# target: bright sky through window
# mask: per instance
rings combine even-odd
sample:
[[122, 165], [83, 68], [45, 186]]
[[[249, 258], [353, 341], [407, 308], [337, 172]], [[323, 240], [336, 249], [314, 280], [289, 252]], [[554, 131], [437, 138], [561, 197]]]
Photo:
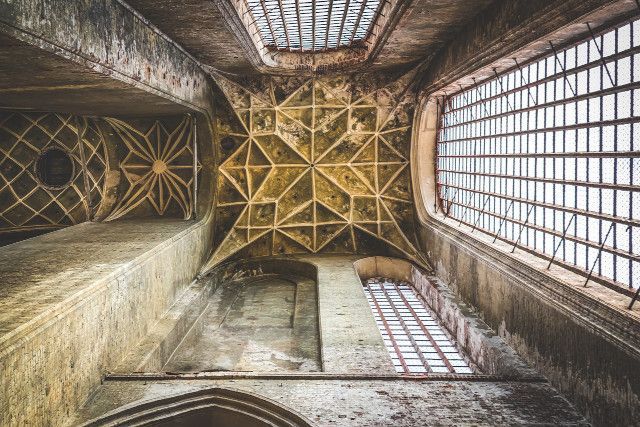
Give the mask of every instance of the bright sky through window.
[[564, 264], [631, 296], [640, 286], [640, 56], [640, 19], [598, 34], [592, 33], [582, 42], [562, 50], [553, 47], [551, 54], [527, 64], [518, 64], [510, 71], [445, 99], [438, 145], [438, 190], [445, 214], [475, 229], [481, 229], [516, 247], [539, 253], [551, 261]]
[[429, 310], [424, 302], [408, 284], [381, 278], [370, 278], [363, 283], [365, 294], [397, 373], [412, 374], [441, 373], [472, 374], [473, 370], [465, 360], [454, 342], [443, 329], [434, 313]]
[[306, 52], [320, 51], [352, 46], [366, 39], [373, 25], [378, 13], [380, 0], [246, 0], [249, 9], [258, 28], [264, 45], [273, 49]]

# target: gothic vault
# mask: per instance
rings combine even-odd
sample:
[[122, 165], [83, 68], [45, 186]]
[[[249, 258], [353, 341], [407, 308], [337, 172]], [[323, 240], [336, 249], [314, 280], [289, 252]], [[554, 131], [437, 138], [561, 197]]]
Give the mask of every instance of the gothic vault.
[[282, 79], [274, 77], [239, 83], [217, 74], [216, 79], [232, 108], [218, 122], [222, 161], [218, 178], [217, 247], [209, 263], [209, 267], [240, 251], [242, 257], [303, 253], [372, 253], [386, 246], [419, 262], [423, 260], [416, 249], [411, 193], [409, 158], [413, 112], [415, 69], [390, 80], [377, 75], [319, 78]]
[[287, 426], [510, 426], [515, 425], [640, 426], [640, 0], [0, 0], [0, 426]]

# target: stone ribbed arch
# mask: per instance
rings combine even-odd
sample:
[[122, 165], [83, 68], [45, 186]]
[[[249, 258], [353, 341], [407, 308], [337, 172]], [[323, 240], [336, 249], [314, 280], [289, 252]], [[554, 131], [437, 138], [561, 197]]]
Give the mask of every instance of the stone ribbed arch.
[[413, 207], [411, 197], [409, 157], [414, 98], [411, 88], [416, 72], [411, 71], [399, 76], [362, 75], [357, 77], [294, 78], [265, 77], [260, 79], [239, 82], [217, 75], [216, 80], [231, 105], [227, 112], [222, 111], [219, 120], [220, 150], [222, 158], [218, 183], [218, 205], [215, 250], [207, 268], [241, 251], [243, 256], [325, 252], [344, 253], [366, 253], [383, 251], [388, 247], [405, 257], [419, 259], [413, 234]]

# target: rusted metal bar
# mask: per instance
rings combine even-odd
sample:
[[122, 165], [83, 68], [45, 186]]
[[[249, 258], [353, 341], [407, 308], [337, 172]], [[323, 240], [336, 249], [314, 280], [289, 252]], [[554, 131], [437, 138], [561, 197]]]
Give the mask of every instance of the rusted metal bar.
[[370, 37], [375, 28], [381, 27], [379, 23], [380, 19], [378, 18], [385, 18], [385, 14], [382, 13], [385, 5], [390, 3], [390, 0], [385, 0], [380, 2], [374, 14], [374, 18], [371, 25], [368, 28], [364, 39], [367, 44], [371, 43]]
[[[459, 85], [461, 90], [460, 94], [462, 95], [466, 104], [469, 104], [469, 100], [464, 89], [461, 85]], [[481, 120], [480, 118], [475, 118], [475, 115], [473, 114], [471, 109], [469, 110], [470, 116], [474, 117], [472, 120], [472, 121]]]
[[472, 136], [462, 139], [453, 139], [441, 142], [443, 143], [448, 143], [466, 141], [473, 141], [482, 140], [488, 138], [498, 138], [510, 136], [515, 136], [528, 135], [547, 132], [561, 132], [565, 130], [575, 130], [582, 129], [599, 128], [607, 126], [613, 126], [638, 123], [640, 122], [640, 117], [627, 117], [629, 118], [607, 120], [571, 125], [549, 127], [529, 130], [516, 131], [512, 132], [488, 135]]
[[576, 217], [576, 214], [574, 213], [569, 222], [565, 228], [562, 234], [561, 240], [558, 243], [554, 251], [550, 261], [547, 267], [547, 270], [549, 270], [554, 261], [556, 255], [559, 248], [562, 243], [566, 238], [568, 230], [572, 222]]
[[337, 43], [338, 46], [342, 45], [342, 34], [344, 29], [344, 25], [346, 20], [348, 10], [350, 2], [350, 0], [346, 0], [345, 2], [343, 15], [338, 36]]
[[[631, 259], [629, 260], [637, 259], [637, 257], [630, 253], [616, 248], [605, 245], [603, 249], [604, 251], [625, 259]], [[595, 249], [599, 248], [599, 243], [595, 243], [579, 237], [567, 234], [565, 237], [566, 240], [581, 244]], [[556, 237], [563, 238], [563, 233], [559, 231], [536, 225], [532, 223], [527, 226], [530, 228]], [[521, 226], [525, 225], [524, 221], [512, 218], [507, 220], [516, 225]], [[495, 218], [500, 219], [502, 216], [490, 211], [484, 213]], [[478, 211], [478, 209], [470, 205], [469, 210]], [[512, 244], [514, 240], [504, 238]], [[459, 206], [463, 206], [458, 203], [453, 203]], [[465, 221], [463, 221], [464, 224], [469, 224]]]
[[[451, 97], [448, 96], [446, 92], [444, 90], [443, 103], [447, 103], [450, 109], [452, 108], [451, 101]], [[457, 113], [453, 115], [455, 121], [458, 122], [459, 120], [458, 114]], [[451, 126], [446, 126], [449, 127]]]
[[467, 202], [463, 211], [463, 215], [462, 213], [461, 218], [459, 225], [459, 227], [462, 223], [462, 222], [466, 216], [466, 214], [470, 205], [473, 200], [473, 198], [472, 198], [474, 193], [469, 193], [468, 202]]
[[574, 89], [569, 80], [568, 77], [566, 70], [564, 66], [561, 62], [558, 57], [558, 54], [555, 47], [551, 41], [549, 41], [549, 44], [553, 52], [556, 63], [560, 66], [565, 81], [567, 85], [570, 89], [574, 97], [576, 97], [577, 93]]
[[442, 155], [441, 158], [560, 158], [564, 157], [573, 158], [638, 158], [640, 155], [640, 151], [587, 151], [583, 152], [558, 152], [536, 153], [511, 153], [505, 154], [501, 153], [489, 154], [480, 154]]
[[[575, 103], [579, 101], [599, 98], [603, 96], [625, 92], [637, 89], [640, 89], [640, 82], [635, 81], [630, 83], [596, 91], [589, 92], [573, 97], [569, 97], [548, 102], [532, 106], [522, 108], [514, 110], [486, 116], [447, 127], [450, 128], [454, 128], [458, 126], [466, 125], [476, 123], [481, 123], [493, 119], [497, 119], [511, 116], [516, 113], [534, 112], [542, 110], [543, 108], [559, 106]], [[544, 128], [540, 128], [539, 131], [545, 130]]]
[[[473, 103], [469, 104], [465, 107], [462, 108], [465, 108], [469, 107], [479, 104], [477, 103], [482, 103], [483, 108], [487, 117], [488, 116], [490, 115], [486, 107], [486, 102], [482, 101], [478, 101]], [[475, 90], [479, 100], [482, 100], [482, 96], [478, 88], [478, 84], [475, 78], [473, 76], [472, 80], [474, 83], [474, 88]]]
[[527, 225], [529, 220], [530, 215], [534, 207], [532, 204], [529, 209], [524, 224], [521, 224], [519, 231], [518, 238], [517, 238], [511, 251], [511, 253], [514, 253], [516, 248], [518, 245], [520, 241], [522, 233], [524, 229]]
[[278, 45], [277, 39], [276, 37], [271, 24], [271, 20], [269, 15], [268, 14], [265, 2], [265, 0], [260, 0], [260, 4], [261, 4], [265, 19], [274, 43], [277, 47]]
[[456, 190], [453, 195], [451, 199], [451, 204], [448, 200], [447, 203], [447, 210], [445, 214], [445, 218], [449, 216], [450, 211], [452, 204], [455, 200], [459, 191], [459, 189], [454, 189]]
[[330, 0], [328, 8], [328, 13], [326, 27], [325, 31], [325, 35], [324, 48], [327, 49], [329, 48], [328, 42], [329, 36], [329, 31], [331, 23], [331, 20], [333, 5], [334, 0]]
[[[516, 88], [508, 90], [503, 94], [498, 94], [490, 96], [484, 98], [480, 97], [478, 101], [474, 101], [471, 105], [457, 108], [444, 114], [451, 114], [455, 111], [475, 105], [495, 100], [507, 94], [511, 94], [519, 91], [526, 87], [521, 86]], [[606, 57], [607, 62], [614, 62], [617, 60], [640, 53], [640, 46], [636, 46], [629, 49], [610, 55]], [[570, 76], [574, 74], [579, 74], [580, 72], [589, 70], [589, 69], [601, 66], [601, 61], [593, 61], [573, 68], [567, 71], [567, 75]], [[554, 74], [540, 79], [534, 82], [529, 84], [529, 86], [539, 86], [545, 83], [551, 82], [557, 79], [557, 75]], [[455, 96], [459, 93], [455, 93], [450, 96]]]
[[446, 186], [455, 189], [465, 190], [498, 198], [524, 203], [530, 203], [540, 207], [547, 208], [564, 212], [573, 213], [600, 220], [617, 222], [621, 224], [628, 225], [635, 227], [640, 227], [640, 221], [630, 218], [620, 217], [616, 217], [612, 215], [590, 211], [582, 209], [561, 205], [535, 201], [530, 199], [514, 197], [499, 193], [481, 191], [476, 189], [456, 186], [456, 185], [447, 183]]
[[350, 37], [349, 45], [353, 44], [355, 37], [355, 35], [358, 29], [358, 26], [360, 22], [366, 6], [368, 0], [362, 0], [361, 8], [360, 9], [354, 25], [353, 31]]
[[496, 77], [496, 81], [497, 81], [500, 87], [500, 93], [505, 100], [509, 111], [513, 111], [513, 107], [511, 105], [509, 101], [508, 95], [509, 94], [505, 95], [504, 94], [505, 91], [503, 86], [502, 81], [497, 72], [496, 68], [493, 69], [493, 70]]
[[[255, 16], [252, 12], [252, 16], [255, 18], [253, 20], [249, 22], [248, 26], [250, 26], [256, 23], [256, 22], [262, 18], [263, 18], [266, 20], [270, 19], [269, 18], [267, 14], [265, 14], [261, 16]], [[255, 6], [261, 6], [262, 9], [262, 3], [259, 3]], [[261, 31], [258, 29], [259, 30], [253, 33], [254, 34], [256, 34]], [[274, 9], [270, 9], [270, 11], [272, 10]]]
[[303, 50], [302, 37], [302, 32], [301, 23], [300, 12], [299, 14], [300, 9], [299, 0], [295, 0], [296, 8], [296, 15], [298, 30], [298, 37], [300, 45], [300, 50]]
[[431, 334], [428, 330], [424, 325], [415, 311], [411, 306], [409, 302], [401, 291], [394, 283], [394, 285], [398, 293], [401, 297], [406, 306], [408, 307], [412, 314], [417, 320], [417, 322], [420, 326], [421, 329], [436, 351], [439, 356], [445, 364], [449, 372], [455, 372], [454, 368], [448, 359], [444, 354], [439, 346]]
[[607, 232], [607, 233], [600, 246], [595, 260], [591, 268], [584, 284], [584, 287], [586, 287], [591, 278], [594, 269], [598, 260], [599, 260], [603, 250], [603, 248], [611, 232], [615, 225], [615, 224], [616, 223], [612, 222]]
[[587, 22], [586, 24], [589, 30], [589, 32], [598, 52], [599, 52], [600, 58], [602, 65], [606, 71], [608, 76], [610, 80], [611, 85], [614, 86], [616, 85], [607, 65], [607, 64], [604, 58], [603, 51], [602, 47], [599, 46], [596, 40], [596, 37], [592, 29], [590, 24]]
[[614, 183], [604, 183], [575, 180], [566, 180], [534, 177], [523, 175], [514, 176], [514, 175], [495, 174], [464, 171], [459, 171], [448, 169], [440, 169], [441, 172], [466, 175], [486, 177], [500, 179], [522, 180], [523, 181], [539, 182], [551, 184], [565, 185], [582, 186], [592, 188], [598, 188], [616, 190], [621, 190], [635, 192], [640, 191], [640, 186], [636, 185], [630, 185]]
[[[605, 277], [593, 275], [592, 280], [594, 281], [598, 280], [598, 283], [621, 294], [633, 297], [634, 293], [629, 289], [620, 285]], [[587, 271], [572, 263], [556, 260], [555, 263], [562, 266], [568, 270], [586, 277]], [[550, 260], [551, 258], [549, 255], [519, 243], [518, 248], [524, 251], [544, 260]], [[499, 236], [498, 235], [498, 240], [502, 241], [508, 244], [512, 244], [513, 240]], [[465, 222], [468, 227], [472, 225], [469, 223]]]
[[[428, 372], [432, 370], [427, 360], [401, 315], [388, 293], [385, 287], [384, 281], [380, 286], [390, 307], [391, 307], [399, 321], [404, 331], [412, 345], [416, 353], [419, 357], [423, 365]], [[393, 284], [394, 288], [398, 294], [402, 295], [394, 282]], [[406, 302], [407, 307], [411, 308]], [[419, 318], [416, 318], [419, 324]]]
[[[475, 95], [468, 86], [446, 97], [437, 144], [437, 194], [448, 216], [458, 219], [458, 225], [473, 223], [473, 232], [482, 219], [482, 229], [511, 244], [512, 253], [526, 239], [526, 251], [560, 264], [597, 282], [617, 289], [627, 285], [633, 297], [638, 287], [636, 273], [640, 267], [640, 258], [634, 249], [635, 231], [640, 224], [634, 200], [640, 190], [635, 159], [640, 157], [640, 149], [637, 145], [638, 71], [627, 65], [640, 51], [635, 30], [640, 21], [636, 15], [630, 20], [598, 32], [598, 37], [593, 33], [560, 51], [552, 42], [548, 53], [529, 61], [523, 68], [516, 58], [512, 58], [514, 65], [500, 76], [497, 70], [480, 87], [474, 79]], [[612, 223], [628, 226], [634, 233], [616, 233]], [[603, 241], [590, 241], [587, 234], [609, 235]], [[465, 191], [472, 193], [467, 201], [460, 202], [457, 197]], [[592, 248], [597, 248], [598, 256], [594, 264]], [[469, 220], [471, 209], [478, 217]], [[528, 204], [517, 208], [515, 202]], [[456, 191], [456, 197], [444, 196]], [[483, 194], [483, 201], [474, 194]], [[558, 256], [560, 245], [565, 249]], [[506, 229], [505, 238], [499, 234]]]
[[397, 344], [389, 325], [375, 296], [368, 282], [365, 282], [367, 288], [369, 293], [387, 333], [397, 355], [399, 359], [405, 373], [410, 372], [407, 365]]
[[489, 197], [485, 195], [484, 202], [476, 220], [473, 225], [471, 232], [472, 233], [474, 232], [479, 221], [481, 217], [484, 213], [484, 211], [486, 207], [486, 205], [489, 199]]
[[525, 82], [524, 80], [523, 71], [518, 62], [516, 58], [513, 58], [516, 65], [520, 73], [520, 78], [522, 86], [520, 87], [526, 87], [528, 95], [532, 102], [533, 102], [534, 106], [538, 106], [536, 101], [533, 97], [530, 90], [531, 86], [530, 82]]
[[316, 0], [312, 0], [312, 48], [312, 52], [315, 52], [316, 40]]
[[509, 205], [505, 211], [504, 215], [503, 215], [498, 229], [496, 233], [492, 242], [493, 243], [495, 243], [496, 240], [498, 235], [500, 234], [504, 221], [505, 221], [510, 209], [513, 205], [514, 201], [512, 199]]
[[286, 20], [282, 3], [282, 0], [278, 0], [278, 5], [280, 13], [280, 17], [283, 23], [284, 31], [285, 36], [287, 45], [287, 49], [291, 50], [291, 45], [289, 36], [289, 32], [287, 26]]
[[257, 4], [251, 7], [247, 7], [247, 9], [241, 16], [244, 18], [245, 15], [249, 13], [251, 13], [253, 17], [253, 12], [256, 8], [260, 6], [260, 5], [258, 2]]

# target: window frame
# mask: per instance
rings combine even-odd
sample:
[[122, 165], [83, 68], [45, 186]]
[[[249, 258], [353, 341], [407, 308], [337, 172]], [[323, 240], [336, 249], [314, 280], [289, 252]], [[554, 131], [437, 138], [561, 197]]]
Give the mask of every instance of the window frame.
[[[443, 113], [446, 108], [446, 102], [450, 103], [452, 98], [459, 96], [467, 91], [475, 89], [491, 82], [497, 82], [501, 79], [511, 75], [515, 71], [519, 69], [523, 70], [530, 65], [542, 60], [546, 60], [550, 58], [554, 59], [554, 68], [556, 67], [557, 55], [563, 55], [567, 50], [580, 45], [591, 38], [599, 39], [599, 45], [603, 50], [603, 45], [600, 37], [608, 33], [618, 30], [631, 22], [635, 22], [637, 26], [640, 25], [640, 17], [636, 15], [632, 17], [627, 17], [614, 23], [600, 27], [597, 31], [593, 31], [580, 38], [560, 46], [555, 46], [551, 45], [551, 49], [541, 54], [534, 56], [526, 61], [519, 63], [498, 73], [494, 70], [495, 74], [478, 82], [471, 86], [464, 88], [460, 85], [460, 90], [453, 93], [444, 95], [440, 98], [436, 98], [436, 101], [428, 101], [425, 109], [435, 110], [435, 114], [437, 118], [436, 123], [433, 123], [433, 116], [434, 112], [421, 111], [423, 115], [431, 115], [431, 123], [421, 130], [421, 132], [426, 132], [435, 140], [432, 147], [434, 160], [433, 165], [435, 176], [429, 179], [429, 184], [433, 185], [434, 207], [435, 213], [441, 214], [446, 213], [447, 209], [442, 202], [442, 197], [439, 169], [440, 155], [438, 149], [441, 142], [440, 137], [442, 129], [442, 121], [445, 113]], [[626, 295], [634, 296], [640, 286], [640, 283], [634, 283], [632, 276], [628, 288], [622, 287], [620, 283], [614, 281], [606, 277], [590, 274], [584, 269], [570, 263], [560, 260], [556, 256], [553, 262], [573, 272], [586, 277], [593, 281], [611, 288]], [[633, 57], [640, 57], [640, 46], [633, 47], [634, 41], [632, 37], [627, 50], [621, 50], [613, 55], [602, 57], [598, 60], [588, 60], [586, 64], [587, 69], [600, 69], [603, 74], [601, 74], [601, 80], [606, 79], [605, 68], [601, 65], [596, 64], [609, 61], [616, 57], [630, 58], [630, 68], [633, 69]], [[495, 236], [494, 242], [497, 240], [513, 245], [514, 250], [517, 248], [534, 255], [539, 258], [546, 258], [548, 262], [554, 257], [533, 249], [528, 246], [519, 243], [520, 239], [508, 239], [501, 236], [499, 232]], [[506, 92], [517, 93], [526, 89], [532, 86], [536, 86], [539, 82], [532, 82], [528, 79], [528, 83], [516, 87]], [[566, 98], [558, 100], [557, 98], [551, 103], [558, 103], [562, 105], [575, 102], [574, 97], [568, 96]], [[630, 126], [633, 127], [633, 124], [640, 122], [640, 117], [633, 117], [633, 106], [630, 115]], [[490, 117], [508, 117], [513, 111], [503, 111], [499, 115], [489, 114]], [[417, 177], [420, 187], [424, 187], [424, 183], [420, 182], [426, 177], [418, 177], [414, 175], [414, 183]], [[586, 92], [586, 99], [603, 99], [594, 97], [592, 92]], [[633, 206], [633, 190], [629, 191], [630, 197], [629, 204]], [[561, 63], [562, 73], [565, 80], [567, 77], [567, 73]], [[496, 95], [492, 97], [499, 100], [502, 94], [498, 90]], [[467, 224], [471, 229], [472, 234], [477, 228], [471, 224]], [[635, 151], [632, 144], [630, 148], [630, 153], [637, 152], [637, 147]], [[617, 93], [616, 86], [614, 83], [611, 90]], [[561, 73], [551, 73], [551, 77], [556, 77]], [[533, 132], [540, 131], [538, 127], [534, 125]], [[629, 252], [631, 258], [637, 257], [635, 253]], [[635, 186], [634, 181], [630, 181], [629, 187]], [[598, 237], [600, 244], [602, 239], [602, 232]], [[527, 228], [526, 221], [521, 228], [523, 229]], [[555, 235], [553, 241], [554, 247], [557, 240]], [[515, 113], [521, 113], [522, 110], [515, 109]], [[540, 108], [537, 104], [532, 107], [532, 109]], [[629, 167], [632, 168], [634, 164], [632, 159]], [[424, 189], [418, 193], [426, 194]], [[629, 221], [638, 222], [631, 217]], [[484, 137], [496, 137], [489, 134]], [[628, 33], [633, 34], [633, 27]], [[542, 106], [546, 107], [548, 105], [544, 102]], [[491, 230], [484, 230], [485, 234]], [[626, 55], [623, 54], [626, 52], [631, 52]], [[566, 131], [566, 127], [560, 131]], [[510, 178], [515, 182], [516, 178]], [[466, 221], [460, 221], [460, 225]], [[552, 37], [547, 34], [546, 38]], [[506, 192], [502, 195], [509, 195]], [[550, 78], [546, 76], [542, 79]], [[509, 177], [505, 173], [504, 177]], [[633, 267], [637, 270], [639, 267]], [[639, 69], [636, 73], [640, 73]], [[636, 80], [635, 84], [639, 84]], [[416, 147], [414, 141], [414, 149]], [[640, 93], [635, 96], [640, 96]], [[426, 202], [423, 197], [423, 202]], [[603, 223], [601, 218], [600, 223]], [[631, 102], [633, 105], [633, 98]]]

